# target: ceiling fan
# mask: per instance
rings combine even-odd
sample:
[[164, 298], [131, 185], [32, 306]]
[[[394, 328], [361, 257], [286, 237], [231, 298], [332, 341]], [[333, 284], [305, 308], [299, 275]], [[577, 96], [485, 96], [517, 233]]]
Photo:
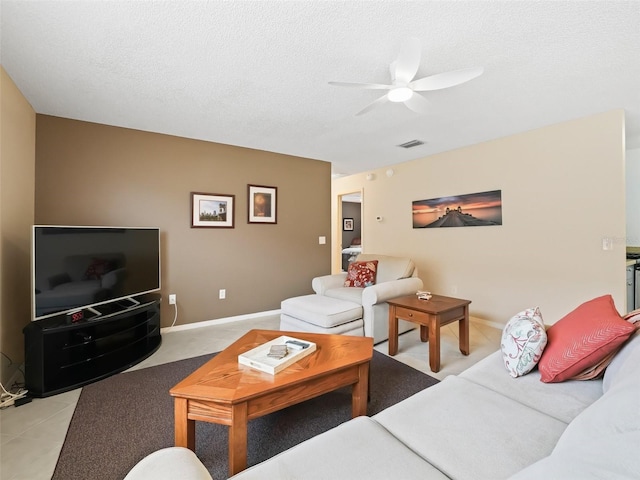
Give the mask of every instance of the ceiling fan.
[[483, 74], [483, 67], [469, 68], [437, 74], [414, 80], [420, 64], [421, 52], [420, 41], [416, 38], [410, 38], [402, 48], [397, 58], [390, 66], [391, 84], [356, 83], [346, 82], [328, 82], [332, 85], [355, 88], [381, 90], [390, 90], [386, 94], [373, 102], [360, 111], [355, 115], [361, 115], [368, 112], [375, 107], [387, 102], [404, 103], [409, 109], [419, 113], [427, 113], [429, 106], [427, 100], [417, 92], [436, 90], [447, 88], [466, 82]]

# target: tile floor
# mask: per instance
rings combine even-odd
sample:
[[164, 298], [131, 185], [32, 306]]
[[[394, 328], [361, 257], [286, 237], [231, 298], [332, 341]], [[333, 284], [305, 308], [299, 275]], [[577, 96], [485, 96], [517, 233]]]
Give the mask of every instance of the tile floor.
[[[48, 480], [52, 476], [81, 388], [51, 397], [36, 400], [20, 407], [10, 407], [0, 412], [0, 479], [5, 480]], [[399, 339], [399, 352], [394, 358], [441, 380], [448, 375], [459, 373], [499, 348], [501, 333], [499, 329], [484, 324], [472, 318], [470, 324], [470, 342], [471, 354], [466, 357], [459, 352], [457, 323], [441, 328], [441, 371], [435, 374], [431, 372], [428, 363], [428, 345], [420, 343], [418, 330], [414, 330], [401, 335]], [[279, 316], [273, 315], [193, 329], [164, 332], [162, 346], [150, 357], [131, 369], [138, 369], [222, 350], [251, 328], [278, 329]], [[388, 348], [386, 341], [375, 346], [376, 351], [387, 354]]]

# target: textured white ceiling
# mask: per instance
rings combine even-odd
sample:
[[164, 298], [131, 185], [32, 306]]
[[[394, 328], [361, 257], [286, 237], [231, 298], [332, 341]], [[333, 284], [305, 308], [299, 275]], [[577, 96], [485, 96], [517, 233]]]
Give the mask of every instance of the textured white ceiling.
[[[616, 108], [626, 109], [627, 148], [640, 147], [640, 1], [118, 1], [1, 1], [1, 63], [38, 113], [162, 133], [330, 161], [335, 173], [356, 173]], [[400, 104], [386, 104], [359, 118], [353, 115], [380, 95], [381, 91], [345, 89], [328, 85], [329, 81], [389, 83], [388, 69], [405, 38], [417, 36], [422, 42], [422, 63], [417, 77], [468, 67], [482, 66], [485, 70], [481, 77], [449, 89], [423, 93], [433, 107], [431, 112], [420, 116]], [[427, 144], [407, 151], [395, 146], [415, 138]]]

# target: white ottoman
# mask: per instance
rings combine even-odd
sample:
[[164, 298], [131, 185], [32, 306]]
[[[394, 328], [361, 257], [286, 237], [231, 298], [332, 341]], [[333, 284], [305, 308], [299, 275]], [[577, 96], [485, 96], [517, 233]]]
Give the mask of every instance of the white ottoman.
[[364, 323], [362, 319], [362, 306], [356, 303], [324, 296], [312, 294], [304, 296], [290, 298], [281, 302], [281, 311], [280, 330], [287, 331], [297, 331], [319, 333], [341, 334], [359, 336], [364, 336]]

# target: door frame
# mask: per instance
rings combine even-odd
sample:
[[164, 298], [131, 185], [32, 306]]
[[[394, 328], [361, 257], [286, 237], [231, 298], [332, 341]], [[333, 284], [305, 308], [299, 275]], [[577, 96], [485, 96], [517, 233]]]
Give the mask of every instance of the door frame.
[[360, 195], [360, 221], [361, 227], [360, 236], [363, 245], [364, 243], [364, 188], [338, 193], [335, 198], [336, 203], [335, 206], [336, 215], [334, 227], [336, 233], [334, 236], [335, 241], [333, 243], [334, 246], [332, 254], [332, 273], [340, 273], [342, 270], [342, 245], [343, 211], [342, 207], [343, 201], [343, 197], [354, 195]]

